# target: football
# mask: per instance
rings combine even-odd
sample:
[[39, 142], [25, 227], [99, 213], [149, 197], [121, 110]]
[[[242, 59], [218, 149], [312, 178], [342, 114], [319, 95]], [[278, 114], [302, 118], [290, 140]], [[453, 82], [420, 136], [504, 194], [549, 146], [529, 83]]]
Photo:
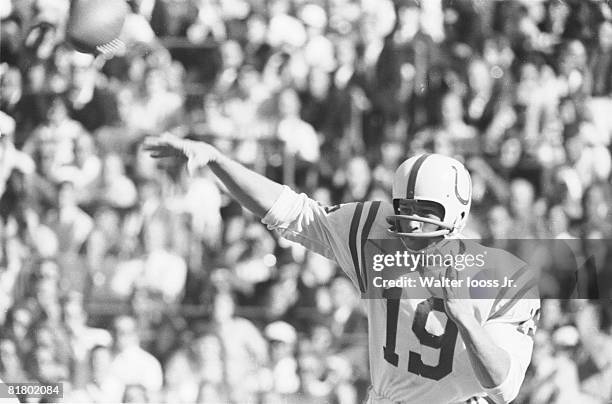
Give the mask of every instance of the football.
[[129, 11], [129, 8], [125, 0], [72, 0], [66, 28], [66, 40], [78, 51], [91, 54], [102, 54], [106, 56], [111, 56], [118, 50], [124, 46], [123, 42], [119, 39], [124, 24]]

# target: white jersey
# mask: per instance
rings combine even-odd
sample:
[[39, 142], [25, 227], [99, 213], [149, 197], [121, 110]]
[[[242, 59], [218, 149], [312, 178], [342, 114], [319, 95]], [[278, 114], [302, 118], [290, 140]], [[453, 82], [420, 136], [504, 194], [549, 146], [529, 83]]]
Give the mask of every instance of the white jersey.
[[[368, 317], [370, 371], [372, 383], [369, 403], [452, 403], [485, 394], [485, 390], [479, 383], [472, 369], [465, 346], [455, 324], [446, 317], [443, 300], [432, 296], [426, 299], [364, 299]], [[365, 245], [370, 240], [392, 239], [396, 237], [387, 232], [386, 217], [394, 213], [391, 204], [383, 202], [352, 203], [324, 208], [304, 194], [298, 195], [286, 186], [283, 192], [262, 221], [270, 229], [278, 230], [282, 236], [337, 262], [364, 298], [372, 283], [371, 276], [366, 269]], [[539, 308], [539, 300], [522, 298], [538, 286], [530, 283], [511, 290], [504, 290], [494, 299], [472, 299], [475, 315], [500, 347], [506, 350], [511, 358], [524, 374], [530, 361], [533, 343], [530, 332]], [[500, 266], [505, 266], [511, 277], [518, 279], [526, 272], [525, 263], [507, 253], [501, 252], [506, 255], [498, 261]]]

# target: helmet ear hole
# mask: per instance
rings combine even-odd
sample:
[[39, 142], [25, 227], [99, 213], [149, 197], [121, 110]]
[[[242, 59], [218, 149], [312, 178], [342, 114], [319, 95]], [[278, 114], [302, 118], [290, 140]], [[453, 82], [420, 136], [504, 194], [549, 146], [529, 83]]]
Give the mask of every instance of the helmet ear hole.
[[393, 199], [393, 207], [395, 214], [399, 214], [399, 204], [400, 200], [398, 199]]

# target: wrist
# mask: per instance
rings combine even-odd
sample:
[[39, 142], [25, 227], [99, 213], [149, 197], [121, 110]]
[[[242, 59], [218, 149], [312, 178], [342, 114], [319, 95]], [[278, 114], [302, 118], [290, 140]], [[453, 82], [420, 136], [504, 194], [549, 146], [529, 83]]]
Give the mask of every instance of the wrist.
[[186, 140], [182, 140], [181, 148], [183, 153], [188, 160], [190, 164], [199, 167], [217, 162], [222, 156], [218, 149], [211, 145], [203, 142], [184, 139]]
[[476, 327], [481, 325], [476, 319], [472, 313], [467, 311], [460, 311], [453, 314], [452, 318], [456, 325], [458, 326], [459, 330], [464, 332], [468, 332], [474, 329]]
[[459, 298], [457, 299], [449, 299], [445, 301], [445, 309], [446, 313], [454, 322], [462, 324], [474, 319], [475, 314], [473, 306], [470, 301], [466, 299]]
[[206, 145], [210, 147], [210, 158], [209, 163], [212, 164], [217, 164], [221, 163], [223, 159], [227, 159], [227, 157], [220, 152], [216, 147], [210, 145]]

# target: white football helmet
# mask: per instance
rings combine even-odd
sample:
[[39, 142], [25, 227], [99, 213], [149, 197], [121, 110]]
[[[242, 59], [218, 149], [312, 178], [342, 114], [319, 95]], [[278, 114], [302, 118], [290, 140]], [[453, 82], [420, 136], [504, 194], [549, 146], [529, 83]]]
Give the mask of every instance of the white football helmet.
[[[392, 196], [395, 215], [390, 216], [386, 219], [391, 225], [389, 232], [395, 235], [416, 238], [426, 238], [451, 235], [459, 233], [465, 225], [471, 207], [472, 191], [470, 174], [461, 162], [443, 155], [426, 153], [412, 157], [407, 160], [398, 167], [394, 176]], [[442, 221], [413, 215], [400, 215], [400, 204], [412, 204], [420, 202], [427, 202], [443, 209]], [[441, 228], [433, 232], [421, 232], [409, 233], [401, 232], [399, 220], [409, 220], [435, 224]]]

